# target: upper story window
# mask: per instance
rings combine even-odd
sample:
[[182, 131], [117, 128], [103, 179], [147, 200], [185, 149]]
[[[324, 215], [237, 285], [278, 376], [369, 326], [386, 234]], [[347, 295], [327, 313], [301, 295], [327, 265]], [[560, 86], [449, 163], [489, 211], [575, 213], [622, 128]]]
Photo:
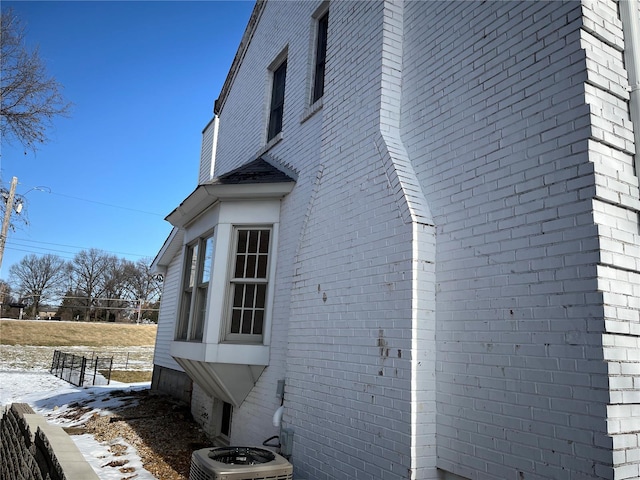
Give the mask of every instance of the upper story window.
[[315, 61], [314, 79], [312, 97], [312, 103], [314, 103], [322, 97], [324, 92], [325, 67], [326, 59], [328, 24], [328, 11], [318, 19], [317, 24]]
[[235, 233], [235, 242], [234, 255], [229, 288], [231, 302], [228, 340], [240, 339], [244, 341], [262, 341], [265, 320], [268, 277], [269, 253], [271, 230], [267, 228], [236, 228]]
[[273, 71], [272, 90], [267, 140], [269, 141], [282, 131], [283, 117], [284, 107], [285, 87], [287, 61], [285, 60]]
[[202, 341], [204, 329], [208, 292], [213, 256], [213, 234], [200, 238], [186, 247], [185, 258], [185, 264], [180, 312], [176, 334], [176, 340]]

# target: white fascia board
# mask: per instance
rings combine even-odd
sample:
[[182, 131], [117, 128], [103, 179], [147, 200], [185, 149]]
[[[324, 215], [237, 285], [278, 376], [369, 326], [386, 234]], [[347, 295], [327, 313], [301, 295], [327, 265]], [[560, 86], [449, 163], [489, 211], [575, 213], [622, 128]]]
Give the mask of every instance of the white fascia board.
[[151, 271], [154, 273], [165, 273], [168, 266], [182, 246], [183, 240], [183, 231], [175, 227], [174, 227], [158, 252], [151, 265]]
[[296, 182], [283, 182], [277, 183], [235, 184], [223, 185], [219, 184], [209, 185], [200, 185], [172, 212], [166, 218], [167, 221], [176, 227], [183, 227], [189, 223], [208, 208], [212, 206], [218, 201], [233, 200], [255, 200], [271, 198], [281, 198], [290, 193]]
[[201, 343], [181, 341], [175, 340], [171, 342], [170, 349], [170, 355], [175, 358], [187, 359], [194, 361], [203, 361], [205, 354], [205, 344]]

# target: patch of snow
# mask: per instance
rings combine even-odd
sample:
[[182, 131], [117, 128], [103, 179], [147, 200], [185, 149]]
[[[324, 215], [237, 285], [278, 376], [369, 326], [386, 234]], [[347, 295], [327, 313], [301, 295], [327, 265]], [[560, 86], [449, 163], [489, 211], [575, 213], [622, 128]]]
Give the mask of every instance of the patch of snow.
[[102, 357], [113, 357], [113, 370], [121, 369], [147, 371], [152, 371], [154, 346], [144, 346], [128, 347], [124, 350], [111, 347], [67, 346], [63, 347], [18, 345], [0, 345], [0, 364], [3, 370], [16, 370], [25, 371], [29, 370], [48, 371], [51, 366], [54, 351], [57, 350], [89, 358]]
[[[13, 370], [0, 370], [0, 403], [3, 407], [13, 403], [27, 403], [39, 414], [46, 418], [49, 423], [64, 427], [71, 427], [81, 425], [96, 412], [104, 415], [112, 413], [112, 409], [132, 401], [128, 396], [111, 396], [115, 390], [141, 390], [150, 388], [150, 382], [131, 384], [113, 382], [108, 386], [76, 387], [47, 372], [32, 370], [25, 371]], [[118, 439], [118, 444], [126, 446], [124, 454], [113, 455], [109, 450], [109, 444], [98, 443], [91, 434], [69, 436], [100, 478], [106, 480], [122, 480], [122, 473], [118, 470], [125, 460], [127, 467], [135, 468], [135, 480], [153, 480], [157, 478], [143, 468], [141, 460], [135, 448], [122, 439]], [[74, 403], [80, 403], [91, 409], [76, 420], [64, 417]]]
[[143, 468], [140, 458], [134, 448], [121, 438], [115, 440], [120, 445], [125, 445], [128, 449], [123, 453], [115, 457], [109, 450], [109, 444], [103, 444], [96, 441], [92, 435], [86, 434], [81, 435], [75, 435], [71, 437], [101, 480], [120, 480], [124, 478], [122, 473], [119, 469], [123, 466], [123, 462], [126, 462], [126, 467], [135, 470], [135, 480], [156, 480], [156, 477]]

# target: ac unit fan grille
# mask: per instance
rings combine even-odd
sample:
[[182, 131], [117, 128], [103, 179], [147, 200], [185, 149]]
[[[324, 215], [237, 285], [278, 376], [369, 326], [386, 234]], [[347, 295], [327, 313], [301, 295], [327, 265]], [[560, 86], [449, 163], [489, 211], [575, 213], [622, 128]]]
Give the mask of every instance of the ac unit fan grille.
[[255, 447], [221, 447], [223, 448], [203, 449], [193, 452], [189, 480], [293, 480], [293, 467], [285, 458], [268, 450]]
[[208, 456], [214, 460], [225, 464], [234, 465], [256, 465], [266, 463], [274, 460], [275, 456], [272, 452], [262, 449], [247, 447], [222, 447], [211, 451]]

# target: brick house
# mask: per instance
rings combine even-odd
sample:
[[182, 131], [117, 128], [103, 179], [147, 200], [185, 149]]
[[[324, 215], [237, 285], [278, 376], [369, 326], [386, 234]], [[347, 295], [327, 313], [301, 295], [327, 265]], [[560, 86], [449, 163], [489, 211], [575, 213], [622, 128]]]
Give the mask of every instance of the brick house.
[[190, 400], [194, 416], [218, 444], [259, 445], [274, 434], [285, 438], [297, 479], [623, 479], [640, 477], [640, 256], [638, 171], [640, 56], [639, 1], [528, 2], [272, 1], [258, 1], [214, 110], [215, 116], [204, 130], [197, 188], [166, 218], [175, 227], [153, 263], [165, 280], [158, 327], [153, 386]]

